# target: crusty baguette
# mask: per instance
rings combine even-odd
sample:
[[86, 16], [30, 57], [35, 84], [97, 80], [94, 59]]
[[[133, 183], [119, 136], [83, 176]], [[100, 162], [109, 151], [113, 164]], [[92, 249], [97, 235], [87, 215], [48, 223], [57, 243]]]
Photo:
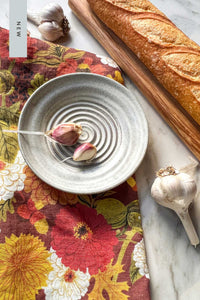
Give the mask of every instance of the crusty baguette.
[[147, 0], [88, 0], [92, 9], [99, 18], [128, 46], [149, 69], [160, 82], [165, 87], [193, 118], [200, 125], [200, 46], [190, 39], [180, 30], [161, 12]]

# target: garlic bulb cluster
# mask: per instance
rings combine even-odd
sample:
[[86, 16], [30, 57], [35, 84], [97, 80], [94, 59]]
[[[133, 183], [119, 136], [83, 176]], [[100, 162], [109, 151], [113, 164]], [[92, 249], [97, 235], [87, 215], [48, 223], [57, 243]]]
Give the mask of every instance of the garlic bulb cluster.
[[35, 12], [27, 11], [27, 18], [38, 26], [38, 29], [44, 38], [49, 41], [55, 41], [66, 34], [69, 30], [69, 23], [67, 19], [64, 15], [63, 9], [62, 8], [59, 4], [55, 3], [49, 3], [39, 12]]
[[196, 245], [199, 244], [199, 239], [193, 225], [189, 214], [188, 209], [194, 198], [197, 190], [196, 184], [192, 177], [185, 173], [181, 173], [174, 168], [170, 166], [165, 169], [160, 169], [157, 173], [157, 177], [154, 182], [151, 189], [151, 194], [155, 201], [161, 205], [169, 208], [175, 211], [181, 220], [189, 238], [192, 245]]

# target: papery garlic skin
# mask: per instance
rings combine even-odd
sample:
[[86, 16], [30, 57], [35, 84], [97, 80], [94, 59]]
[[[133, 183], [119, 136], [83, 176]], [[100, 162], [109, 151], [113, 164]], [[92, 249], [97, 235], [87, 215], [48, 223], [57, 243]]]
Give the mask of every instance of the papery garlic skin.
[[64, 15], [63, 9], [62, 8], [59, 4], [55, 3], [49, 3], [39, 12], [35, 12], [27, 11], [27, 18], [38, 26], [38, 28], [44, 39], [45, 39], [52, 42], [57, 40], [61, 37], [65, 35], [69, 30], [69, 23], [67, 19]]
[[39, 14], [40, 22], [40, 23], [47, 22], [55, 21], [56, 22], [60, 25], [62, 25], [63, 18], [65, 17], [64, 14], [64, 12], [62, 8], [59, 4], [55, 3], [50, 3], [46, 5]]
[[176, 173], [162, 176], [162, 175], [158, 176], [155, 180], [152, 186], [151, 191], [152, 197], [159, 203], [164, 206], [170, 207], [172, 204], [173, 208], [180, 208], [184, 210], [187, 209], [192, 200], [193, 200], [197, 190], [197, 187], [195, 182], [192, 177], [185, 173], [178, 173], [176, 170]]
[[93, 144], [89, 143], [83, 143], [85, 144], [81, 144], [75, 151], [73, 156], [73, 160], [76, 161], [86, 161], [91, 160], [96, 156], [97, 150], [95, 146]]
[[53, 21], [54, 22], [45, 22], [39, 25], [38, 28], [38, 29], [44, 38], [49, 41], [54, 41], [58, 39], [63, 36], [64, 36], [63, 30], [62, 29], [57, 23]]
[[155, 201], [161, 205], [169, 208], [175, 211], [181, 220], [189, 239], [191, 244], [195, 246], [199, 244], [199, 239], [191, 219], [188, 210], [189, 206], [192, 202], [195, 196], [197, 189], [196, 183], [191, 176], [185, 173], [180, 173], [172, 167], [167, 167], [169, 168], [159, 170], [157, 173], [157, 177], [154, 182], [151, 189], [151, 194]]
[[81, 125], [73, 123], [63, 123], [59, 124], [54, 128], [46, 133], [49, 136], [54, 140], [57, 142], [62, 144], [66, 146], [71, 146], [75, 144], [78, 140], [82, 132], [82, 129]]

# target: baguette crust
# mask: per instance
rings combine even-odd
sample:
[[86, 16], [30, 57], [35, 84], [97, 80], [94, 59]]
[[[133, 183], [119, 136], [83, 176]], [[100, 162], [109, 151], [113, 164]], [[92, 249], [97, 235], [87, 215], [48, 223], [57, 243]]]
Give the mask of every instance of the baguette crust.
[[130, 48], [147, 67], [161, 83], [193, 118], [200, 125], [200, 46], [190, 39], [180, 30], [161, 12], [147, 0], [89, 0], [88, 1], [92, 9], [99, 18]]

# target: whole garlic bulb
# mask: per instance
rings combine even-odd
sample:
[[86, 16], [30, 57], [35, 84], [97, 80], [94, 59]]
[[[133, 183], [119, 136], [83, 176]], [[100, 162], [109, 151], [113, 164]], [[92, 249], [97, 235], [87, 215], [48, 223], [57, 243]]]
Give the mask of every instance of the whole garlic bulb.
[[63, 9], [62, 8], [59, 4], [55, 3], [49, 3], [39, 12], [35, 12], [27, 11], [27, 18], [38, 26], [38, 29], [44, 38], [49, 41], [55, 41], [59, 38], [65, 35], [69, 30], [69, 23], [67, 19], [64, 15]]
[[181, 208], [182, 211], [187, 210], [188, 206], [193, 200], [196, 193], [197, 187], [196, 189], [196, 184], [192, 177], [185, 173], [180, 173], [172, 167], [167, 167], [169, 168], [159, 170], [157, 173], [157, 177], [154, 182], [151, 191], [153, 197], [157, 202], [166, 207]]
[[192, 245], [195, 245], [199, 244], [199, 239], [197, 235], [189, 215], [188, 209], [194, 198], [197, 190], [196, 184], [192, 177], [185, 173], [181, 173], [172, 167], [168, 167], [165, 169], [160, 169], [157, 173], [157, 177], [154, 182], [151, 189], [151, 194], [155, 201], [161, 205], [169, 208], [174, 210], [177, 214], [181, 220], [187, 233]]

